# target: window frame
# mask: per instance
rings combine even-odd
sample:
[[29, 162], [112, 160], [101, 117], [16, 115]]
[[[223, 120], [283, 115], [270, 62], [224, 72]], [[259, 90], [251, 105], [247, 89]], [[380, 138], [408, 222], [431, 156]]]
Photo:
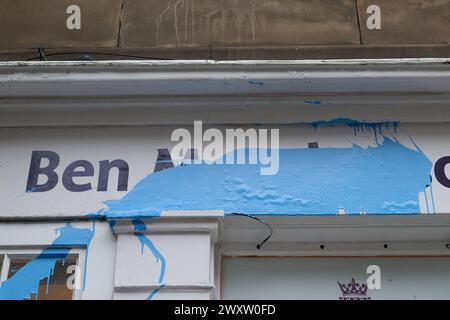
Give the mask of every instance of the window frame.
[[[0, 285], [9, 278], [8, 277], [10, 266], [11, 258], [27, 258], [31, 259], [42, 253], [43, 248], [29, 248], [22, 247], [18, 248], [6, 248], [0, 249], [0, 260], [2, 259], [0, 274]], [[82, 286], [81, 288], [73, 288], [72, 300], [82, 300], [82, 295], [84, 283], [83, 278], [84, 280], [86, 269], [85, 271], [86, 259], [86, 249], [82, 248], [70, 248], [68, 255], [76, 255], [76, 265], [79, 267]]]

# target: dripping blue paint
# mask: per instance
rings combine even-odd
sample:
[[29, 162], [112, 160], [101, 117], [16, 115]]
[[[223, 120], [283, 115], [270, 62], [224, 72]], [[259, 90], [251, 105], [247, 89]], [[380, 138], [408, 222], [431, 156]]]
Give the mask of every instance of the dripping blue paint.
[[141, 220], [136, 219], [132, 220], [135, 230], [135, 234], [141, 244], [141, 253], [145, 252], [144, 251], [144, 247], [147, 247], [152, 253], [155, 257], [157, 261], [161, 263], [160, 274], [158, 279], [159, 287], [151, 292], [151, 294], [147, 298], [147, 300], [151, 300], [160, 289], [164, 287], [164, 280], [166, 264], [166, 261], [162, 254], [160, 253], [153, 243], [143, 232], [147, 230], [145, 223]]
[[310, 123], [311, 126], [316, 130], [321, 127], [345, 125], [353, 129], [355, 134], [358, 132], [362, 132], [366, 131], [376, 133], [378, 132], [381, 136], [383, 128], [386, 129], [394, 128], [396, 133], [399, 125], [399, 121], [370, 122], [362, 122], [357, 120], [346, 118], [337, 118], [330, 120], [323, 120]]
[[334, 120], [311, 123], [314, 130], [324, 126], [347, 125], [356, 134], [367, 131], [374, 133], [376, 145], [365, 148], [355, 145], [344, 148], [301, 148], [280, 150], [280, 171], [275, 176], [261, 176], [259, 165], [243, 164], [189, 164], [152, 173], [139, 182], [130, 192], [121, 199], [106, 202], [108, 209], [103, 212], [109, 219], [122, 218], [134, 218], [135, 233], [141, 244], [141, 251], [146, 245], [161, 264], [161, 269], [158, 281], [160, 287], [152, 291], [146, 299], [152, 299], [159, 290], [164, 287], [165, 259], [150, 240], [143, 233], [146, 229], [145, 224], [136, 217], [158, 217], [163, 210], [223, 210], [227, 213], [244, 213], [256, 215], [286, 215], [335, 214], [343, 207], [348, 214], [370, 213], [377, 214], [419, 214], [418, 195], [426, 186], [432, 164], [418, 147], [414, 150], [407, 148], [394, 138], [381, 137], [383, 129], [393, 128], [397, 133], [398, 122], [374, 123], [363, 123], [349, 119], [340, 118]]
[[305, 100], [304, 102], [308, 104], [312, 104], [319, 105], [322, 103], [320, 100]]
[[264, 86], [264, 85], [263, 81], [255, 80], [249, 80], [248, 83], [253, 85]]
[[108, 208], [104, 213], [111, 218], [157, 216], [164, 210], [224, 210], [226, 214], [233, 213], [243, 213], [257, 215], [311, 215], [336, 214], [341, 207], [349, 214], [369, 213], [374, 214], [418, 214], [420, 210], [418, 195], [427, 185], [432, 163], [417, 147], [415, 150], [407, 148], [394, 138], [383, 137], [381, 143], [379, 138], [384, 128], [392, 128], [397, 131], [398, 122], [382, 123], [363, 123], [349, 119], [340, 118], [334, 120], [317, 122], [311, 124], [316, 131], [321, 126], [348, 125], [356, 135], [359, 131], [366, 130], [375, 134], [376, 145], [364, 148], [354, 144], [350, 147], [340, 148], [311, 148], [280, 149], [280, 169], [277, 175], [269, 176], [260, 176], [259, 165], [247, 164], [190, 164], [152, 173], [139, 182], [130, 192], [121, 199], [106, 202]]
[[76, 228], [69, 224], [55, 231], [60, 235], [53, 241], [51, 246], [45, 249], [36, 257], [26, 264], [10, 278], [0, 285], [0, 300], [17, 300], [30, 299], [34, 293], [37, 297], [40, 281], [47, 279], [47, 288], [46, 293], [48, 294], [49, 279], [53, 273], [55, 266], [58, 261], [64, 261], [73, 246], [88, 248], [94, 234], [94, 230], [88, 229], [82, 229]]

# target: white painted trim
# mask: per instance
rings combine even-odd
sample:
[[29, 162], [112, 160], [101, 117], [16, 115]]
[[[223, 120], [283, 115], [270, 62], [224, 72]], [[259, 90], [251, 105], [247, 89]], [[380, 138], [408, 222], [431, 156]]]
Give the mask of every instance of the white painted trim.
[[395, 64], [437, 64], [450, 62], [450, 58], [395, 58], [391, 59], [331, 59], [287, 60], [197, 60], [118, 60], [96, 61], [12, 61], [0, 62], [0, 67], [46, 66], [193, 66], [216, 65], [250, 66], [267, 65], [366, 65]]
[[[165, 220], [158, 218], [153, 219], [153, 221], [146, 221], [147, 229], [141, 232], [145, 234], [149, 233], [153, 234], [158, 233], [168, 233], [176, 231], [179, 232], [211, 232], [217, 228], [217, 219], [207, 219], [201, 220], [201, 218], [197, 219], [189, 219]], [[119, 234], [134, 234], [136, 230], [132, 222], [125, 220], [120, 219], [114, 227], [114, 233]]]
[[87, 275], [86, 274], [87, 270], [85, 269], [86, 265], [86, 260], [88, 259], [87, 255], [89, 251], [85, 248], [82, 249], [72, 248], [69, 253], [70, 254], [76, 254], [77, 256], [77, 265], [80, 269], [80, 275], [82, 283], [82, 287], [78, 289], [75, 288], [73, 291], [73, 299], [76, 300], [81, 300], [84, 290], [84, 279], [85, 279]]
[[3, 260], [2, 267], [0, 271], [0, 286], [1, 284], [1, 283], [7, 280], [10, 266], [10, 259], [8, 255], [9, 254], [3, 254]]
[[[169, 108], [179, 108], [177, 112], [202, 108], [203, 112], [234, 107], [271, 108], [266, 110], [284, 107], [311, 108], [307, 100], [318, 100], [331, 107], [352, 106], [373, 110], [379, 107], [400, 109], [404, 113], [410, 113], [411, 108], [421, 107], [444, 109], [448, 106], [450, 99], [450, 59], [382, 59], [378, 60], [328, 60], [208, 61], [111, 61], [77, 62], [6, 62], [0, 65], [0, 127], [18, 126], [123, 125], [180, 124], [180, 117], [160, 118], [159, 113]], [[431, 114], [424, 119], [423, 115], [415, 117], [413, 122], [423, 122], [450, 121], [445, 116], [436, 118]], [[126, 116], [113, 116], [120, 111], [129, 111]], [[260, 124], [271, 120], [256, 118]], [[287, 119], [277, 123], [289, 123], [290, 116], [286, 115]], [[151, 113], [144, 117], [143, 111]], [[85, 115], [88, 109], [89, 117]]]
[[[140, 231], [145, 234], [176, 233], [197, 233], [201, 232], [210, 234], [213, 243], [218, 237], [219, 224], [223, 221], [224, 212], [219, 210], [214, 211], [202, 210], [197, 211], [164, 211], [161, 216], [145, 220], [141, 220], [146, 224], [146, 230]], [[131, 220], [127, 219], [118, 219], [113, 229], [114, 234], [132, 234], [136, 232], [135, 227]]]
[[224, 211], [222, 210], [206, 210], [198, 211], [190, 210], [192, 211], [186, 210], [181, 210], [177, 211], [162, 211], [161, 213], [161, 217], [184, 218], [195, 218], [195, 219], [200, 217], [219, 218], [223, 218], [224, 216]]
[[[196, 284], [174, 283], [164, 284], [164, 287], [160, 290], [169, 291], [210, 291], [215, 288], [214, 284]], [[152, 291], [161, 287], [161, 284], [153, 284], [155, 285], [132, 286], [119, 286], [115, 288], [115, 292], [125, 292], [144, 291], [149, 292], [147, 291]]]
[[[265, 245], [262, 249], [257, 250], [253, 244], [245, 243], [231, 243], [222, 245], [220, 251], [224, 257], [247, 256], [258, 256], [262, 257], [266, 256], [275, 257], [351, 257], [400, 256], [450, 256], [450, 250], [445, 248], [445, 243], [441, 242], [401, 242], [381, 241], [379, 242], [341, 242], [325, 243], [324, 249], [320, 249], [322, 242], [310, 243], [300, 243], [278, 242]], [[384, 244], [387, 244], [389, 248], [383, 249]]]

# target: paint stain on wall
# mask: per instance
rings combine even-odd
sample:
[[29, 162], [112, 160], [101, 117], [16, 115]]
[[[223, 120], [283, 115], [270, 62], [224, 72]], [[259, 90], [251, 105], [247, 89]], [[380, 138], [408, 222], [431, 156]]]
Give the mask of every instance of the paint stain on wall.
[[260, 176], [260, 165], [244, 164], [191, 164], [153, 173], [146, 177], [121, 199], [106, 202], [109, 209], [104, 212], [111, 218], [157, 216], [164, 210], [223, 210], [227, 213], [242, 213], [256, 215], [312, 215], [335, 214], [343, 207], [347, 214], [358, 214], [362, 213], [379, 214], [393, 213], [398, 214], [420, 214], [418, 194], [426, 188], [432, 166], [431, 161], [419, 150], [409, 149], [396, 140], [385, 137], [382, 143], [377, 140], [376, 146], [362, 147], [355, 145], [349, 148], [312, 148], [280, 149], [280, 168], [278, 174], [271, 176]]
[[135, 234], [141, 244], [141, 253], [144, 254], [144, 247], [147, 247], [152, 253], [156, 259], [156, 261], [161, 263], [160, 272], [159, 279], [158, 277], [159, 288], [153, 290], [147, 298], [147, 300], [151, 300], [155, 296], [158, 291], [164, 287], [164, 280], [166, 265], [166, 261], [163, 255], [159, 251], [150, 239], [150, 238], [146, 237], [144, 233], [147, 229], [146, 225], [143, 221], [138, 219], [135, 219], [132, 221], [135, 229]]

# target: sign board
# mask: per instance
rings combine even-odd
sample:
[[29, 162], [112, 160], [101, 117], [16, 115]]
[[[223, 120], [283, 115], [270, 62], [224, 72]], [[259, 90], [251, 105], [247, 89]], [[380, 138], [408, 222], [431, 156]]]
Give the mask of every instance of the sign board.
[[0, 128], [0, 200], [2, 204], [0, 214], [5, 217], [106, 215], [111, 218], [158, 216], [165, 211], [190, 210], [224, 210], [225, 214], [236, 213], [271, 215], [399, 214], [436, 214], [450, 212], [450, 142], [444, 138], [450, 134], [448, 126], [404, 125], [396, 123], [361, 123], [347, 119], [338, 119], [294, 126], [268, 127], [203, 127], [198, 125], [186, 128], [169, 127], [53, 128]]

